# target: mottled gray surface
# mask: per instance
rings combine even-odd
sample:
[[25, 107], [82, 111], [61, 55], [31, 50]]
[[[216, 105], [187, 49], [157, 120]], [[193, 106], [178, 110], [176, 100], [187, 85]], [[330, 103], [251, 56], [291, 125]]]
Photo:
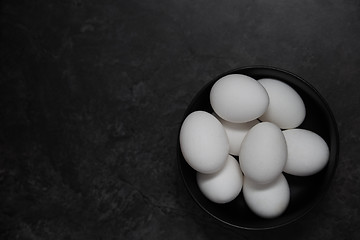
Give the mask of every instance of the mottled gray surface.
[[[360, 148], [360, 96], [360, 1], [331, 0], [285, 1], [238, 1], [172, 0], [154, 1], [76, 0], [54, 1], [39, 0], [25, 1], [3, 0], [1, 4], [0, 101], [0, 239], [242, 239], [360, 239], [360, 164], [359, 160]], [[222, 72], [238, 66], [265, 64], [289, 70], [301, 76], [317, 88], [331, 106], [338, 123], [341, 142], [340, 162], [332, 185], [322, 204], [298, 222], [277, 230], [257, 232], [245, 231], [236, 232], [221, 226], [197, 206], [187, 192], [179, 174], [176, 163], [176, 138], [182, 115], [194, 95], [203, 85]]]

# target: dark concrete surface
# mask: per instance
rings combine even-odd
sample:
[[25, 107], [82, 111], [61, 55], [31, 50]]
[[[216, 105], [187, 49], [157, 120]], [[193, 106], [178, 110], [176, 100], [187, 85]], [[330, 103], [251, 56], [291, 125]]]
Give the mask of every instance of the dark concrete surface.
[[[56, 1], [36, 0], [30, 1], [2, 0], [1, 4], [0, 75], [0, 239], [264, 239], [360, 239], [360, 127], [360, 2], [355, 0], [307, 1], [242, 1], [168, 0], [158, 1], [72, 0]], [[176, 164], [176, 145], [178, 128], [186, 107], [200, 88], [218, 74], [236, 67], [260, 64], [269, 65], [285, 69], [303, 77], [319, 91], [331, 106], [339, 127], [341, 152], [337, 171], [329, 191], [320, 205], [296, 223], [271, 231], [235, 231], [225, 228], [201, 210], [187, 193]]]

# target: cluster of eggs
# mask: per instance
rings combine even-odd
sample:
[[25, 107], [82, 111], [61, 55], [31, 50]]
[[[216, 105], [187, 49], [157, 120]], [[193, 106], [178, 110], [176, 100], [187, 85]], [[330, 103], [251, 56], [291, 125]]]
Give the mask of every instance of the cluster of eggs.
[[307, 176], [317, 173], [326, 166], [329, 158], [329, 149], [325, 141], [317, 134], [308, 130], [298, 128], [305, 119], [306, 112], [305, 105], [299, 94], [287, 84], [279, 80], [266, 78], [257, 80], [243, 74], [230, 74], [219, 79], [212, 87], [210, 93], [210, 104], [215, 112], [195, 111], [186, 117], [180, 129], [180, 146], [184, 159], [197, 173], [196, 179], [200, 190], [209, 200], [220, 204], [232, 201], [243, 191], [245, 202], [254, 213], [261, 217], [272, 218], [281, 215], [286, 209], [290, 200], [290, 189], [283, 172], [297, 176]]

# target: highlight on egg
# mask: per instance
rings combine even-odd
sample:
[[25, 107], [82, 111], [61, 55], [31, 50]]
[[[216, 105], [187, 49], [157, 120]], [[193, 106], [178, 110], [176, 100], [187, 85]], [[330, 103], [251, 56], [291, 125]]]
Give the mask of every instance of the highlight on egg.
[[284, 168], [284, 172], [297, 176], [307, 176], [315, 174], [322, 170], [326, 165], [329, 159], [330, 152], [327, 143], [317, 134], [311, 131], [303, 129], [291, 129], [283, 131], [287, 145], [288, 152], [288, 156], [286, 164]]
[[199, 172], [207, 174], [219, 171], [224, 165], [227, 159], [229, 152], [229, 142], [225, 130], [219, 121], [212, 115], [204, 111], [195, 111], [186, 117], [180, 129], [180, 145], [181, 151], [186, 162], [194, 169]]
[[265, 78], [258, 81], [265, 89], [268, 94], [269, 98], [269, 103], [268, 107], [263, 115], [258, 118], [262, 121], [272, 122], [277, 125], [282, 129], [289, 129], [298, 127], [304, 121], [306, 113], [305, 105], [302, 99], [298, 93], [291, 87], [287, 84], [281, 81], [274, 79]]
[[290, 200], [290, 189], [287, 181], [283, 174], [280, 174], [276, 179], [269, 183], [265, 184], [260, 184], [253, 181], [245, 176], [244, 178], [243, 193], [245, 201], [251, 210], [257, 215], [264, 218], [274, 218], [281, 215], [286, 209], [289, 204]]
[[248, 76], [240, 74], [230, 74], [219, 79], [212, 87], [210, 93], [210, 104], [218, 116], [227, 121], [235, 123], [242, 123], [254, 120], [264, 114], [269, 104], [269, 97], [263, 86], [256, 80]]
[[268, 183], [274, 180], [283, 170], [286, 163], [287, 155], [287, 149], [284, 136], [280, 128], [274, 124], [269, 122], [263, 122], [257, 124], [249, 130], [241, 144], [239, 155], [239, 162], [244, 175], [256, 182], [262, 184]]
[[241, 191], [243, 183], [243, 176], [239, 164], [233, 156], [229, 155], [225, 165], [222, 169], [215, 173], [211, 174], [207, 174], [197, 173], [197, 181], [199, 188], [204, 195], [210, 200], [216, 203], [221, 203], [221, 204], [229, 202], [233, 200], [238, 196]]

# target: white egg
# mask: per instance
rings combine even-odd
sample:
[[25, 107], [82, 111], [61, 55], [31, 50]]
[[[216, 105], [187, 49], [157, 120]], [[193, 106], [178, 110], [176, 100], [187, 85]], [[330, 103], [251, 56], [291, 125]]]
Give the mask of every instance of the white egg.
[[259, 119], [262, 121], [266, 121], [274, 123], [283, 129], [287, 129], [294, 128], [298, 127], [303, 121], [305, 117], [306, 113], [305, 106], [303, 101], [299, 94], [291, 87], [287, 84], [278, 80], [272, 79], [260, 79], [258, 82], [265, 88], [268, 94], [269, 98], [269, 105], [266, 111]]
[[262, 122], [251, 128], [242, 142], [239, 154], [239, 162], [244, 175], [258, 183], [265, 184], [270, 182], [279, 176], [285, 166], [287, 155], [287, 149], [284, 135], [279, 127], [272, 123], [266, 122]]
[[286, 164], [283, 172], [298, 176], [308, 176], [316, 173], [323, 169], [326, 165], [328, 161], [329, 157], [329, 150], [328, 146], [324, 140], [317, 134], [311, 131], [303, 129], [291, 129], [283, 131], [287, 145], [288, 152], [288, 156]]
[[195, 111], [187, 116], [182, 125], [180, 131], [180, 147], [185, 160], [195, 170], [202, 173], [213, 173], [221, 169], [225, 164], [229, 151], [229, 142], [225, 131], [221, 123], [212, 115], [204, 111]]
[[230, 74], [219, 79], [213, 86], [210, 92], [210, 102], [213, 109], [221, 118], [229, 122], [240, 123], [252, 121], [262, 115], [267, 109], [269, 102], [269, 98], [266, 91], [259, 82], [252, 78], [241, 74]]
[[281, 173], [274, 181], [267, 184], [259, 184], [253, 181], [245, 176], [244, 179], [243, 192], [244, 198], [247, 204], [252, 211], [259, 216], [265, 218], [273, 218], [278, 216], [282, 214], [286, 209], [289, 203], [290, 199], [290, 191], [289, 186], [285, 177]]
[[233, 157], [229, 155], [225, 165], [222, 169], [215, 173], [211, 174], [207, 174], [197, 173], [197, 182], [200, 189], [203, 194], [210, 200], [216, 203], [226, 203], [231, 201], [237, 197], [241, 191], [243, 183], [243, 176], [238, 162]]
[[229, 152], [233, 155], [238, 156], [239, 154], [241, 144], [247, 133], [252, 127], [258, 123], [260, 121], [256, 119], [252, 121], [244, 123], [233, 123], [225, 120], [221, 118], [215, 113], [212, 114], [220, 121], [224, 128], [227, 134], [229, 142], [230, 148]]

